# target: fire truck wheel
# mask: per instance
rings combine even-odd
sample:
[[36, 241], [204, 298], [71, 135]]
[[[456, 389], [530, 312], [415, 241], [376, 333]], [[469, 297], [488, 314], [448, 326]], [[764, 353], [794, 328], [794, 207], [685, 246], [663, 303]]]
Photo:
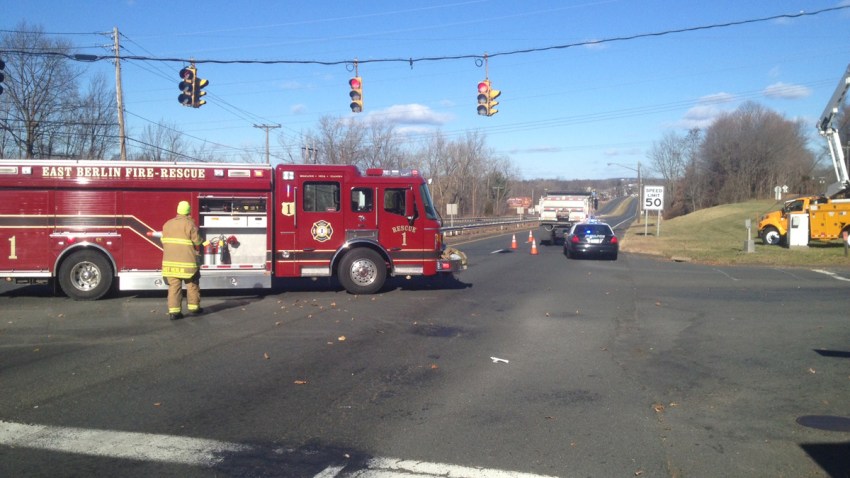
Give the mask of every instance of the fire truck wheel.
[[387, 273], [386, 263], [380, 254], [371, 249], [363, 248], [358, 248], [347, 253], [343, 258], [339, 267], [339, 279], [344, 288], [351, 294], [372, 294], [377, 292], [383, 287]]
[[765, 245], [779, 245], [781, 241], [781, 236], [778, 231], [775, 227], [769, 226], [764, 229], [762, 233], [762, 240]]
[[100, 298], [108, 292], [112, 284], [113, 276], [111, 268], [105, 257], [101, 254], [93, 251], [82, 250], [72, 254], [62, 262], [58, 278], [60, 286], [67, 296], [75, 300], [95, 300]]

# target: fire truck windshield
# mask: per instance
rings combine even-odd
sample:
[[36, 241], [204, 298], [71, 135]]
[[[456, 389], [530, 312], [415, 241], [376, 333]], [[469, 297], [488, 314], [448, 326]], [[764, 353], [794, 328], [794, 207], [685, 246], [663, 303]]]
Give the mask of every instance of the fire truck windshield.
[[433, 201], [428, 188], [426, 184], [420, 184], [420, 192], [423, 202], [424, 211], [427, 218], [433, 220], [442, 220], [439, 214], [434, 206]]

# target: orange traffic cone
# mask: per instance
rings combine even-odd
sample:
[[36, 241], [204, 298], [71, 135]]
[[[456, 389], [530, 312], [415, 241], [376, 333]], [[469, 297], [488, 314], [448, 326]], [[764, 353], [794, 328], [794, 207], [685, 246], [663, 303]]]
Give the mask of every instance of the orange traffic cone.
[[511, 250], [512, 249], [516, 250], [518, 247], [515, 233], [512, 238], [511, 246]]
[[532, 232], [530, 229], [528, 238], [527, 243], [532, 243], [534, 240], [534, 238], [532, 234]]
[[538, 255], [538, 251], [535, 240], [532, 240], [531, 252], [531, 255]]

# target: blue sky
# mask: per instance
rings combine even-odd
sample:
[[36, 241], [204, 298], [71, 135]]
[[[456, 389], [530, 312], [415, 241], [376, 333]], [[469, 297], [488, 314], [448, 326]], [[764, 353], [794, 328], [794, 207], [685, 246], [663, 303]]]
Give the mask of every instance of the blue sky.
[[[814, 125], [850, 60], [850, 10], [621, 41], [595, 41], [820, 10], [850, 4], [833, 0], [556, 0], [520, 2], [515, 0], [327, 1], [216, 1], [191, 2], [127, 0], [11, 2], [4, 2], [0, 29], [13, 30], [22, 21], [72, 41], [80, 53], [109, 54], [110, 34], [115, 26], [121, 32], [122, 55], [221, 61], [348, 62], [358, 59], [363, 84], [364, 112], [356, 116], [348, 109], [348, 81], [353, 75], [350, 64], [287, 63], [266, 65], [198, 63], [198, 75], [209, 80], [207, 104], [199, 109], [181, 107], [177, 101], [180, 61], [122, 61], [122, 77], [128, 136], [138, 137], [150, 122], [168, 121], [225, 159], [237, 159], [243, 151], [264, 152], [266, 134], [254, 124], [281, 124], [272, 131], [271, 149], [273, 156], [300, 158], [299, 134], [314, 129], [322, 116], [351, 117], [361, 122], [377, 116], [391, 121], [415, 143], [437, 129], [453, 139], [480, 130], [494, 150], [509, 158], [524, 178], [594, 179], [634, 175], [626, 168], [607, 164], [647, 165], [647, 152], [668, 130], [683, 133], [690, 127], [707, 126], [716, 115], [733, 110], [745, 101], [755, 101], [790, 118], [811, 123], [812, 147], [822, 146]], [[486, 117], [476, 115], [477, 86], [486, 69], [472, 58], [408, 62], [404, 60], [491, 54], [486, 74], [501, 94], [498, 115]], [[81, 64], [89, 74], [101, 73], [113, 80], [115, 67], [108, 61]], [[586, 45], [506, 55], [500, 53], [582, 43]], [[285, 151], [275, 137], [282, 133], [291, 149]]]

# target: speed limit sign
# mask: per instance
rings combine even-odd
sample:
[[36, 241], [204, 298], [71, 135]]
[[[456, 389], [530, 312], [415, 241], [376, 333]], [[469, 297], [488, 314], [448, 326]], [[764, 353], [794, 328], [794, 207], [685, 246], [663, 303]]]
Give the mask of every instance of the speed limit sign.
[[664, 186], [644, 186], [643, 207], [644, 210], [655, 210], [659, 211], [663, 210], [664, 198]]

